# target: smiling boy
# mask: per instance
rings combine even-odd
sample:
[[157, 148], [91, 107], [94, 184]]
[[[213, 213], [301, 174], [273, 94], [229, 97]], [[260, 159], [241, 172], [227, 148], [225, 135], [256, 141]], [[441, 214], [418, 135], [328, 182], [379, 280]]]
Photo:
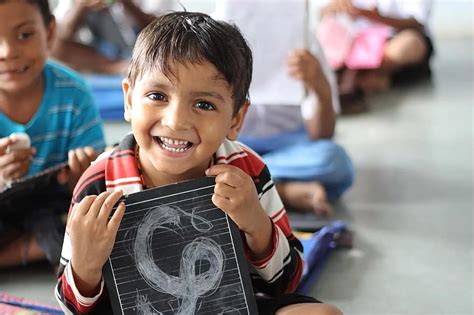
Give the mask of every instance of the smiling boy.
[[71, 206], [62, 254], [59, 279], [56, 291], [59, 302], [65, 311], [79, 313], [94, 311], [98, 313], [111, 312], [110, 302], [104, 293], [102, 269], [111, 252], [119, 225], [125, 210], [122, 202], [111, 217], [112, 207], [124, 193], [128, 194], [144, 189], [205, 176], [215, 176], [216, 184], [212, 200], [215, 205], [227, 213], [240, 229], [251, 271], [260, 314], [341, 314], [335, 307], [319, 303], [312, 298], [293, 294], [301, 276], [303, 265], [300, 242], [293, 235], [283, 206], [266, 167], [261, 158], [236, 140], [249, 104], [248, 93], [252, 71], [252, 58], [251, 51], [237, 28], [224, 22], [218, 22], [201, 13], [176, 12], [159, 17], [141, 33], [135, 47], [128, 76], [123, 82], [125, 117], [131, 124], [132, 131], [113, 152], [103, 156], [87, 170], [77, 185]]

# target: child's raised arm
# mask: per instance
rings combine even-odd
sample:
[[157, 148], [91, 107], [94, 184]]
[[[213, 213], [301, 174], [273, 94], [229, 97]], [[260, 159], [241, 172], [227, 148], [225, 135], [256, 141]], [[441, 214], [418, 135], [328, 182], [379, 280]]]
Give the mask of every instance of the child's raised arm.
[[302, 81], [308, 91], [316, 103], [313, 107], [314, 109], [311, 117], [305, 117], [307, 131], [311, 139], [331, 138], [335, 130], [336, 117], [332, 103], [332, 94], [331, 87], [317, 58], [305, 49], [296, 49], [290, 52], [287, 62], [289, 75], [295, 79]]

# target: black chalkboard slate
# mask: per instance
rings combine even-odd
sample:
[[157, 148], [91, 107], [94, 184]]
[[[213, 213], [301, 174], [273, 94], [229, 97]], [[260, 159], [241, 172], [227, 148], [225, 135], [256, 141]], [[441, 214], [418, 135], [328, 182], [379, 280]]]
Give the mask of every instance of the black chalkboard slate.
[[0, 211], [0, 217], [7, 216], [21, 208], [18, 205], [30, 199], [35, 195], [50, 194], [52, 190], [57, 190], [59, 186], [56, 179], [58, 173], [64, 168], [68, 167], [68, 163], [64, 162], [46, 169], [35, 174], [23, 177], [13, 181], [6, 187], [0, 189], [0, 207], [3, 211]]
[[121, 223], [111, 255], [104, 268], [104, 276], [108, 289], [114, 314], [257, 314], [257, 310], [246, 260], [244, 256], [240, 232], [237, 227], [223, 211], [215, 207], [211, 200], [215, 183], [214, 177], [204, 177], [199, 179], [182, 182], [131, 194], [125, 197], [126, 211]]

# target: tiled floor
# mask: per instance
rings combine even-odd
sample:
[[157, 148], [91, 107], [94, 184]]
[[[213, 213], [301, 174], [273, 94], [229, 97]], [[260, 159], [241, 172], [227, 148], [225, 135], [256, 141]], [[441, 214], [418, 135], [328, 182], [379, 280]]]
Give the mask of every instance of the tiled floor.
[[[355, 234], [354, 249], [335, 251], [330, 257], [319, 281], [312, 291], [314, 296], [338, 306], [347, 314], [452, 314], [463, 315], [472, 314], [473, 278], [472, 202], [473, 182], [472, 172], [473, 120], [473, 42], [466, 40], [444, 40], [439, 42], [434, 63], [434, 76], [431, 83], [424, 83], [408, 89], [396, 89], [371, 101], [372, 107], [370, 113], [339, 118], [336, 140], [347, 148], [354, 160], [357, 172], [356, 184], [337, 206], [336, 218], [345, 219]], [[0, 272], [0, 290], [54, 304], [53, 290], [54, 278], [46, 267], [37, 266], [32, 269], [18, 269]], [[118, 141], [128, 130], [128, 126], [121, 124], [107, 124], [108, 142]]]
[[350, 117], [343, 117], [339, 120], [337, 140], [352, 154], [357, 170], [357, 179], [354, 187], [344, 198], [339, 216], [349, 222], [355, 234], [354, 250], [341, 250], [334, 253], [330, 258], [320, 280], [311, 293], [319, 298], [333, 303], [349, 314], [472, 314], [473, 284], [472, 194], [473, 190], [472, 164], [473, 160], [473, 60], [472, 41], [443, 41], [438, 43], [432, 83], [425, 83], [409, 89], [396, 90], [374, 99], [371, 113]]

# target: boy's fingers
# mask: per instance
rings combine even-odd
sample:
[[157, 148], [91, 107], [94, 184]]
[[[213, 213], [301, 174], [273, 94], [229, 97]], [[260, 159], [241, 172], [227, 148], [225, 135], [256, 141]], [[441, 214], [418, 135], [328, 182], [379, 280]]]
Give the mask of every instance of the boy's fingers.
[[216, 164], [218, 165], [214, 165], [207, 169], [205, 173], [208, 176], [215, 176], [221, 173], [228, 171], [233, 168], [233, 166], [225, 164]]
[[84, 150], [82, 149], [76, 149], [75, 152], [77, 158], [79, 163], [80, 169], [80, 170], [84, 170], [90, 165], [90, 161], [88, 156]]
[[1, 155], [5, 154], [8, 147], [10, 145], [14, 143], [14, 140], [8, 137], [3, 137], [5, 138], [0, 138], [0, 155]]
[[98, 217], [102, 207], [104, 203], [110, 194], [110, 192], [106, 192], [108, 191], [104, 192], [103, 192], [98, 196], [90, 207], [89, 211], [88, 212], [88, 216], [89, 214], [93, 217]]
[[13, 160], [22, 162], [23, 161], [29, 161], [32, 157], [32, 153], [33, 153], [31, 149], [20, 149], [22, 150], [17, 150], [11, 153], [9, 153], [13, 156]]
[[85, 149], [83, 149], [86, 154], [89, 158], [94, 158], [92, 157], [96, 156], [96, 152], [94, 148], [89, 146], [85, 147], [83, 148]]
[[240, 174], [231, 172], [224, 172], [226, 173], [221, 173], [217, 176], [215, 180], [216, 184], [224, 184], [230, 187], [235, 188], [240, 187], [244, 185], [244, 181]]
[[107, 225], [107, 228], [114, 232], [116, 234], [121, 222], [125, 212], [126, 208], [124, 202], [121, 202], [117, 208], [115, 212], [112, 216]]
[[10, 179], [16, 179], [22, 177], [26, 172], [29, 166], [29, 163], [24, 161], [17, 161], [7, 165], [3, 170], [3, 177]]
[[231, 204], [230, 200], [217, 194], [213, 194], [211, 199], [214, 205], [218, 208], [222, 209], [222, 210], [231, 208], [230, 207], [230, 203]]
[[68, 182], [69, 178], [69, 169], [65, 168], [59, 171], [57, 177], [56, 176], [57, 181], [60, 185], [64, 185]]
[[74, 150], [70, 150], [68, 153], [68, 164], [70, 169], [72, 170], [76, 170], [79, 168], [80, 164], [77, 158], [76, 154]]
[[96, 199], [98, 197], [95, 195], [90, 195], [83, 198], [80, 203], [75, 205], [74, 208], [73, 214], [76, 216], [83, 216], [87, 214], [91, 206]]
[[234, 194], [235, 194], [235, 187], [233, 187], [224, 183], [217, 183], [214, 190], [214, 193], [217, 194], [222, 197], [228, 199]]
[[114, 206], [123, 195], [124, 194], [120, 191], [116, 191], [116, 192], [111, 193], [107, 198], [102, 206], [98, 215], [98, 219], [104, 222], [108, 221], [111, 214]]

